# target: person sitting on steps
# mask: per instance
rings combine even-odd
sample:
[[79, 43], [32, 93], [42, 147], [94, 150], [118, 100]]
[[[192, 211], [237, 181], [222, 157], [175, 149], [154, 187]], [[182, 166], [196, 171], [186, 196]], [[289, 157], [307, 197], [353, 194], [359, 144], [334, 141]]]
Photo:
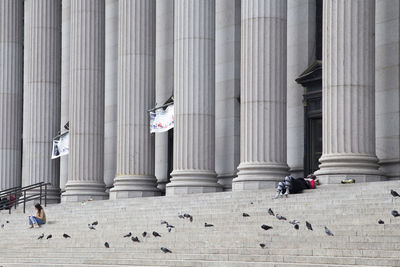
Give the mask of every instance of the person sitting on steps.
[[36, 216], [32, 216], [34, 215], [29, 216], [29, 222], [30, 228], [39, 228], [40, 226], [41, 225], [46, 223], [46, 216], [44, 210], [40, 204], [38, 202], [36, 205], [35, 203]]
[[306, 179], [302, 178], [298, 178], [296, 179], [291, 176], [286, 176], [284, 182], [279, 182], [277, 189], [277, 194], [272, 198], [275, 199], [283, 196], [287, 197], [289, 194], [293, 194], [300, 193], [305, 189], [315, 189], [317, 184], [318, 184], [318, 180], [315, 175], [311, 174], [309, 175], [308, 175]]

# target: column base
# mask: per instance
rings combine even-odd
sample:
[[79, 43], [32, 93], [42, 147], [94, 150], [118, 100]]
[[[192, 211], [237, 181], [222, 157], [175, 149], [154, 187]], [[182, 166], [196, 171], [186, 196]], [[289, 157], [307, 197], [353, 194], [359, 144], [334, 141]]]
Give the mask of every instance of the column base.
[[391, 160], [381, 160], [379, 161], [380, 169], [384, 174], [387, 178], [389, 180], [400, 180], [400, 159], [393, 159]]
[[279, 182], [284, 180], [285, 176], [289, 175], [289, 168], [287, 164], [279, 163], [241, 163], [238, 168], [239, 172], [237, 178], [233, 179], [232, 187], [232, 191], [256, 190], [260, 189], [271, 188], [275, 188]]
[[341, 183], [342, 180], [347, 179], [353, 179], [357, 182], [369, 182], [382, 181], [386, 180], [386, 178], [379, 169], [378, 161], [375, 156], [365, 155], [331, 154], [329, 155], [323, 155], [320, 159], [320, 169], [314, 173], [317, 176], [321, 183], [334, 184]]
[[175, 195], [193, 194], [200, 193], [206, 193], [219, 192], [223, 191], [223, 187], [217, 183], [216, 173], [213, 171], [189, 170], [174, 170], [171, 174], [172, 178], [170, 183], [166, 185], [166, 196]]
[[104, 183], [93, 183], [85, 181], [81, 181], [77, 182], [73, 181], [67, 182], [66, 186], [66, 190], [61, 196], [61, 202], [74, 202], [87, 201], [88, 199], [97, 200], [103, 200], [108, 199], [108, 195], [105, 191], [105, 187]]
[[161, 193], [161, 194], [165, 194], [167, 181], [160, 182], [160, 180], [157, 184], [157, 189], [159, 189]]
[[[55, 204], [60, 202], [60, 196], [61, 190], [53, 187], [48, 186], [47, 191], [47, 204]], [[40, 190], [41, 189], [35, 189], [33, 190], [27, 191], [27, 197], [35, 194], [39, 194]], [[39, 203], [40, 201], [41, 200], [38, 199], [34, 200], [34, 203]], [[45, 199], [43, 195], [42, 200], [42, 201], [43, 206], [44, 204]], [[42, 191], [42, 192], [44, 196], [45, 191], [43, 186]]]
[[233, 179], [237, 177], [237, 176], [238, 175], [230, 173], [232, 174], [226, 173], [228, 174], [224, 174], [218, 175], [218, 183], [223, 187], [223, 191], [232, 191], [232, 183]]
[[117, 199], [129, 198], [144, 197], [160, 196], [161, 194], [160, 190], [156, 186], [156, 180], [154, 176], [125, 175], [123, 176], [117, 176], [114, 180], [114, 187], [110, 191], [110, 199], [114, 200]]

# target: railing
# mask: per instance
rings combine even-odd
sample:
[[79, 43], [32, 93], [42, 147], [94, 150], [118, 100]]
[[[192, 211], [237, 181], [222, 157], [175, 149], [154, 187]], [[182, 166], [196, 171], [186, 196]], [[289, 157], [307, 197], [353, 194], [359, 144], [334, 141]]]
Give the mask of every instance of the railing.
[[[48, 183], [42, 182], [23, 187], [15, 187], [1, 191], [0, 192], [0, 200], [1, 198], [0, 205], [1, 209], [8, 209], [10, 214], [13, 206], [16, 210], [17, 205], [23, 203], [23, 211], [25, 214], [26, 208], [26, 202], [37, 200], [39, 200], [39, 203], [42, 204], [42, 199], [44, 199], [44, 205], [47, 206], [47, 186], [52, 184]], [[32, 191], [34, 192], [27, 192], [34, 189], [38, 189], [38, 192]]]

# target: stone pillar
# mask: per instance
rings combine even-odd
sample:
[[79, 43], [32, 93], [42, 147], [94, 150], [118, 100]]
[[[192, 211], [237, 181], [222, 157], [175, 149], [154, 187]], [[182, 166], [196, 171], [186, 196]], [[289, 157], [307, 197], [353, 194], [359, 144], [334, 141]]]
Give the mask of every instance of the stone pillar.
[[304, 173], [304, 113], [303, 96], [305, 89], [294, 80], [315, 61], [316, 38], [316, 0], [288, 0], [287, 33], [287, 126], [287, 162], [290, 168], [290, 174], [294, 177], [303, 177]]
[[241, 156], [238, 177], [233, 180], [233, 190], [240, 190], [257, 189], [276, 186], [276, 181], [281, 180], [288, 174], [288, 167], [286, 163], [287, 152], [286, 147], [286, 83], [286, 68], [287, 64], [286, 55], [287, 44], [286, 39], [287, 25], [286, 21], [287, 15], [287, 0], [242, 0], [241, 63], [241, 145], [240, 150]]
[[219, 191], [223, 188], [218, 184], [215, 171], [215, 0], [209, 0], [199, 1], [195, 0], [175, 0], [174, 33], [174, 83], [175, 105], [174, 153], [172, 178], [166, 189], [166, 195], [212, 192]]
[[22, 69], [23, 63], [23, 0], [1, 0], [0, 3], [0, 123], [1, 127], [0, 136], [0, 191], [9, 188], [21, 185], [21, 149], [22, 127], [22, 78], [23, 73]]
[[345, 178], [354, 178], [356, 182], [369, 181], [376, 181], [381, 179], [375, 154], [375, 36], [375, 0], [367, 0], [349, 1], [343, 0], [326, 0], [323, 7], [323, 126], [323, 154], [320, 159], [320, 169], [315, 173], [323, 183], [338, 183]]
[[[61, 116], [60, 131], [65, 133], [66, 129], [63, 127], [69, 120], [69, 93], [70, 53], [70, 0], [62, 0], [62, 7], [61, 44]], [[68, 178], [68, 162], [69, 154], [64, 156], [60, 157], [60, 188], [63, 193], [65, 190], [65, 186], [67, 182]]]
[[95, 200], [107, 198], [103, 179], [104, 163], [104, 64], [105, 42], [104, 38], [105, 24], [105, 9], [104, 0], [71, 0], [70, 63], [70, 88], [69, 101], [70, 137], [70, 147], [68, 177], [68, 181], [66, 185], [66, 191], [63, 195], [63, 201], [77, 201], [86, 200], [90, 197]]
[[400, 54], [399, 55], [400, 47], [400, 2], [397, 0], [376, 0], [376, 17], [375, 21], [376, 39], [376, 67], [375, 96], [376, 110], [375, 114], [376, 122], [376, 151], [381, 169], [388, 179], [400, 179], [400, 66], [399, 62]]
[[52, 146], [52, 139], [59, 132], [60, 114], [61, 72], [61, 0], [25, 0], [24, 32], [24, 102], [23, 125], [23, 140], [22, 185], [25, 186], [40, 182], [50, 182], [52, 186], [48, 187], [48, 198], [52, 201], [58, 201], [60, 196], [59, 179], [59, 160], [51, 160]]
[[112, 187], [115, 175], [116, 175], [117, 139], [117, 80], [118, 58], [118, 0], [105, 0], [105, 18], [106, 16], [105, 25], [105, 121], [104, 144], [104, 181], [107, 188]]
[[148, 110], [154, 106], [155, 98], [155, 0], [119, 0], [119, 18], [118, 33], [119, 37], [118, 52], [118, 120], [117, 145], [117, 175], [114, 180], [114, 188], [110, 190], [110, 199], [153, 196], [159, 194], [154, 173], [154, 138], [150, 135], [149, 118]]
[[[173, 95], [174, 69], [173, 67], [174, 61], [174, 0], [157, 0], [156, 3], [156, 60], [156, 79], [155, 83], [156, 93], [156, 103], [158, 107], [163, 104]], [[155, 175], [157, 179], [159, 189], [164, 192], [167, 184], [169, 175], [168, 170], [168, 132], [155, 133]]]
[[240, 40], [241, 0], [220, 0], [216, 2], [216, 40], [215, 85], [216, 97], [215, 120], [216, 133], [215, 160], [215, 169], [218, 176], [218, 181], [224, 188], [224, 190], [231, 190], [232, 186], [232, 180], [237, 174], [237, 167], [240, 161], [240, 60]]

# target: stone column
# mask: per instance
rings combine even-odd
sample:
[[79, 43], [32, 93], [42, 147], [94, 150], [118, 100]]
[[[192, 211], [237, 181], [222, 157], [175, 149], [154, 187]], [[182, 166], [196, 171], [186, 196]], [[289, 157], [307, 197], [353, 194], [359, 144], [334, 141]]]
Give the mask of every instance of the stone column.
[[223, 190], [217, 182], [215, 170], [215, 0], [209, 0], [200, 1], [194, 0], [175, 0], [174, 33], [174, 82], [175, 104], [174, 153], [172, 178], [166, 189], [166, 195], [213, 192]]
[[287, 0], [242, 0], [241, 63], [241, 160], [238, 170], [238, 177], [233, 180], [233, 190], [259, 189], [269, 187], [275, 187], [276, 181], [281, 180], [288, 174], [288, 167], [286, 163], [287, 152], [286, 147], [286, 89], [287, 81], [286, 70], [287, 62], [286, 58], [287, 6]]
[[[69, 120], [69, 93], [70, 53], [70, 0], [62, 0], [62, 11], [61, 48], [61, 116], [60, 131], [65, 132], [64, 126]], [[60, 157], [60, 188], [62, 192], [65, 191], [65, 186], [67, 182], [68, 178], [68, 162], [69, 154], [64, 156]]]
[[0, 123], [1, 127], [0, 136], [0, 191], [9, 188], [21, 185], [21, 149], [22, 127], [22, 88], [23, 44], [23, 0], [1, 0], [0, 3]]
[[[156, 93], [156, 103], [158, 107], [163, 104], [173, 95], [174, 67], [173, 69], [174, 59], [174, 0], [157, 0], [156, 3], [156, 60], [156, 79], [155, 83]], [[167, 184], [169, 175], [168, 170], [168, 132], [155, 133], [155, 175], [157, 179], [159, 189], [164, 192]]]
[[376, 0], [376, 16], [375, 23], [376, 37], [376, 70], [375, 74], [376, 79], [375, 86], [376, 90], [375, 95], [376, 110], [375, 114], [376, 124], [376, 151], [381, 169], [388, 179], [400, 179], [400, 61], [400, 11], [400, 1], [396, 0]]
[[354, 178], [357, 182], [366, 181], [376, 181], [381, 179], [381, 175], [378, 169], [377, 158], [375, 154], [375, 54], [375, 0], [367, 0], [350, 1], [342, 0], [326, 0], [323, 7], [323, 134], [323, 154], [320, 159], [320, 170], [315, 173], [323, 183], [338, 183], [345, 178]]
[[159, 194], [154, 173], [154, 138], [150, 135], [149, 118], [148, 110], [154, 106], [155, 94], [155, 0], [119, 0], [119, 21], [118, 30], [119, 34], [118, 53], [118, 120], [117, 143], [117, 174], [114, 180], [114, 188], [110, 190], [110, 199], [152, 196]]
[[115, 175], [116, 175], [117, 139], [117, 79], [118, 57], [118, 0], [105, 0], [105, 18], [106, 16], [105, 25], [105, 121], [104, 144], [104, 181], [107, 188], [112, 187]]
[[215, 163], [215, 167], [218, 177], [218, 181], [224, 188], [224, 190], [231, 190], [232, 186], [232, 180], [237, 174], [237, 167], [240, 161], [240, 32], [241, 10], [241, 0], [218, 0], [216, 3], [216, 40], [215, 85], [216, 97], [215, 120], [216, 130]]
[[48, 188], [49, 194], [48, 198], [52, 201], [58, 201], [60, 196], [59, 179], [59, 160], [51, 160], [52, 146], [52, 139], [59, 132], [60, 114], [61, 72], [61, 0], [25, 0], [24, 51], [24, 102], [23, 125], [23, 143], [22, 182], [23, 186], [41, 182], [49, 182], [53, 185]]
[[105, 185], [103, 181], [104, 161], [104, 50], [105, 42], [104, 38], [105, 24], [105, 9], [104, 0], [71, 0], [70, 63], [70, 88], [69, 101], [70, 137], [70, 147], [68, 177], [68, 181], [66, 185], [66, 191], [63, 195], [63, 201], [77, 201], [86, 200], [90, 197], [95, 200], [108, 198], [105, 192]]
[[287, 162], [290, 168], [290, 174], [294, 177], [303, 177], [304, 173], [304, 113], [303, 96], [305, 89], [294, 80], [315, 61], [316, 37], [316, 0], [288, 0], [287, 33], [287, 126]]

